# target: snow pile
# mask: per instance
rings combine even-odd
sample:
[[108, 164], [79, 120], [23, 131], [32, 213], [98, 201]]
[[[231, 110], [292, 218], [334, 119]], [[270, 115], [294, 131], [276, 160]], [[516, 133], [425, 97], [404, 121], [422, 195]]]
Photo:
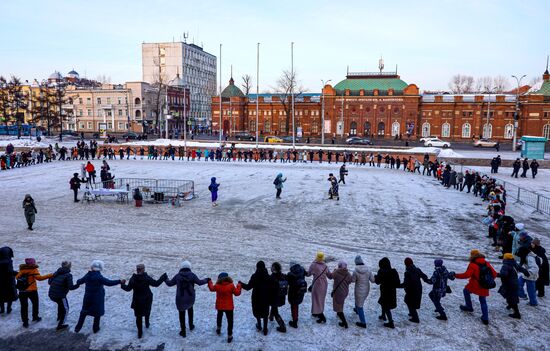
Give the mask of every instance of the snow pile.
[[450, 149], [441, 149], [441, 150], [438, 155], [438, 157], [443, 158], [462, 158], [465, 156]]
[[24, 147], [44, 148], [48, 147], [49, 143], [44, 139], [40, 142], [36, 141], [36, 138], [29, 139], [29, 137], [22, 137], [18, 140], [16, 136], [12, 137], [2, 137], [0, 140], [0, 147], [4, 148], [11, 143], [15, 148]]
[[[449, 271], [464, 272], [470, 249], [481, 249], [498, 271], [501, 265], [480, 223], [486, 205], [470, 194], [444, 188], [433, 178], [402, 171], [349, 165], [349, 176], [340, 188], [340, 201], [327, 200], [328, 172], [337, 173], [339, 164], [303, 164], [117, 160], [109, 161], [112, 173], [119, 177], [194, 179], [198, 198], [179, 207], [146, 204], [140, 208], [107, 200], [95, 203], [73, 203], [68, 181], [73, 172], [79, 171], [80, 162], [58, 162], [11, 170], [0, 174], [2, 224], [0, 228], [0, 243], [14, 248], [16, 268], [27, 257], [36, 257], [42, 274], [56, 271], [62, 260], [71, 260], [75, 279], [83, 277], [93, 259], [103, 260], [106, 265], [103, 275], [110, 278], [130, 278], [137, 263], [144, 263], [149, 274], [156, 278], [166, 271], [171, 278], [176, 274], [183, 259], [189, 259], [197, 276], [215, 278], [223, 270], [236, 280], [249, 280], [258, 260], [281, 262], [286, 273], [290, 260], [298, 261], [307, 268], [318, 250], [324, 251], [331, 271], [340, 259], [346, 260], [352, 270], [354, 257], [360, 253], [369, 269], [376, 270], [380, 259], [386, 255], [403, 278], [405, 257], [411, 257], [419, 268], [431, 276], [434, 258], [443, 258]], [[495, 288], [488, 299], [490, 326], [484, 327], [479, 320], [479, 303], [474, 299], [474, 314], [459, 311], [465, 280], [450, 282], [453, 292], [442, 300], [450, 321], [436, 321], [433, 306], [427, 295], [430, 287], [425, 285], [419, 324], [409, 323], [402, 289], [398, 290], [398, 307], [393, 312], [396, 330], [385, 329], [379, 319], [379, 288], [374, 283], [365, 305], [367, 330], [355, 328], [353, 285], [345, 304], [345, 313], [351, 328], [345, 330], [340, 327], [328, 293], [326, 300], [327, 325], [318, 325], [310, 315], [311, 294], [307, 294], [300, 308], [299, 329], [290, 328], [286, 334], [277, 333], [272, 321], [268, 337], [256, 332], [250, 304], [251, 292], [245, 292], [235, 299], [234, 344], [226, 344], [224, 323], [222, 338], [215, 334], [215, 295], [205, 287], [197, 287], [194, 330], [184, 339], [179, 336], [178, 315], [174, 301], [176, 290], [165, 285], [155, 288], [150, 329], [146, 329], [142, 340], [137, 339], [130, 294], [117, 287], [106, 288], [105, 316], [101, 319], [101, 332], [92, 335], [90, 318], [80, 332], [87, 335], [94, 349], [154, 349], [162, 343], [165, 350], [230, 349], [295, 350], [430, 350], [523, 349], [542, 350], [548, 347], [550, 316], [548, 299], [541, 298], [539, 307], [520, 306], [523, 320], [508, 319], [505, 302]], [[32, 332], [46, 327], [55, 335], [56, 306], [49, 299], [47, 282], [38, 282], [42, 322], [32, 323], [28, 330], [21, 328], [18, 301], [12, 314], [0, 316], [0, 338]], [[524, 210], [511, 202], [506, 209], [548, 248], [550, 244], [548, 235], [549, 219]], [[27, 231], [21, 203], [26, 192], [34, 197], [38, 211], [34, 232]], [[84, 286], [68, 294], [70, 307], [68, 323], [73, 329], [81, 308]], [[218, 207], [211, 207], [207, 188], [213, 175], [220, 183]], [[275, 201], [274, 176], [281, 171], [286, 178], [281, 201]], [[291, 320], [288, 303], [279, 310], [285, 322]]]

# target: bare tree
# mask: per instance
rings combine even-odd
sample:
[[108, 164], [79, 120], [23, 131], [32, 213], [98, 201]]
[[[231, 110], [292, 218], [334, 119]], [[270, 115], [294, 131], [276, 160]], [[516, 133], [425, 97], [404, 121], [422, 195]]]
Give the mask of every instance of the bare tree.
[[494, 87], [493, 78], [489, 76], [486, 76], [481, 78], [482, 86], [482, 88], [481, 92], [486, 92], [484, 93], [490, 92], [492, 91]]
[[291, 95], [293, 91], [295, 98], [299, 96], [303, 93], [305, 89], [297, 79], [297, 74], [295, 70], [293, 73], [289, 70], [283, 70], [282, 74], [276, 82], [276, 86], [272, 88], [275, 93], [279, 95], [280, 101], [286, 116], [285, 122], [287, 134], [290, 128], [292, 108], [291, 103]]
[[494, 76], [493, 81], [494, 87], [497, 93], [503, 93], [510, 88], [510, 83], [507, 77], [500, 75], [495, 77]]
[[537, 84], [542, 81], [542, 78], [539, 76], [535, 76], [537, 77], [532, 78], [529, 83], [529, 86], [532, 87], [536, 85]]
[[463, 87], [463, 93], [471, 93], [473, 92], [474, 84], [474, 78], [471, 76], [464, 76]]
[[241, 77], [243, 82], [241, 86], [242, 86], [245, 95], [248, 96], [251, 91], [253, 86], [252, 83], [252, 76], [248, 75], [250, 74], [246, 74]]
[[153, 82], [152, 84], [155, 89], [155, 93], [153, 101], [153, 110], [155, 113], [155, 126], [158, 130], [160, 136], [161, 135], [160, 126], [160, 117], [162, 113], [166, 106], [165, 98], [166, 94], [168, 79], [161, 63], [160, 56], [160, 47], [159, 47], [157, 56], [153, 58], [153, 63], [157, 69], [153, 77]]
[[102, 75], [98, 75], [95, 80], [100, 83], [102, 84], [106, 84], [111, 83], [111, 77], [109, 76], [104, 75], [106, 74], [100, 74]]
[[474, 87], [474, 77], [470, 76], [458, 74], [452, 77], [449, 83], [449, 87], [453, 93], [458, 94], [471, 93]]
[[21, 126], [24, 121], [24, 112], [21, 112], [22, 108], [24, 111], [27, 107], [27, 101], [25, 96], [22, 91], [22, 85], [21, 81], [18, 77], [12, 76], [10, 80], [7, 84], [7, 92], [8, 112], [7, 116], [9, 121], [17, 123], [18, 129], [18, 138], [22, 137], [21, 136]]

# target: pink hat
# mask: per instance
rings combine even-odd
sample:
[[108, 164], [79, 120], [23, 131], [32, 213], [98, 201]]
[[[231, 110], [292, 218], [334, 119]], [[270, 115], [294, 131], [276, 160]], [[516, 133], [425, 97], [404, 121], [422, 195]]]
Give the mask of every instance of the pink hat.
[[25, 264], [28, 265], [36, 265], [36, 260], [33, 258], [26, 258], [25, 260]]

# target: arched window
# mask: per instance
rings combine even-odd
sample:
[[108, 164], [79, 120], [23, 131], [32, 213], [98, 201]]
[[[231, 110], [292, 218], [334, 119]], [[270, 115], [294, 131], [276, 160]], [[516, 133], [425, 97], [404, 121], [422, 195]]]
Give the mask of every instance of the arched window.
[[470, 138], [471, 134], [471, 125], [468, 123], [464, 123], [462, 126], [462, 138]]
[[507, 139], [512, 139], [513, 137], [514, 132], [514, 128], [513, 124], [506, 124], [504, 130], [504, 138]]
[[451, 127], [449, 123], [445, 122], [442, 126], [442, 129], [441, 136], [446, 138], [450, 137], [450, 133]]
[[398, 136], [400, 132], [400, 126], [399, 122], [395, 121], [397, 122], [393, 122], [391, 132], [391, 136]]
[[135, 100], [135, 105], [140, 105], [141, 103], [141, 99], [138, 97], [136, 97]]
[[543, 134], [542, 132], [544, 138], [550, 139], [550, 124], [547, 124], [543, 126]]
[[427, 122], [426, 122], [422, 124], [422, 137], [428, 137], [430, 134], [430, 124]]
[[369, 122], [365, 122], [364, 125], [364, 136], [369, 136], [371, 133], [371, 123]]
[[378, 125], [378, 132], [377, 132], [379, 136], [384, 136], [385, 132], [385, 123], [383, 122], [379, 122]]
[[492, 137], [492, 125], [490, 124], [484, 124], [483, 128], [483, 132], [482, 134], [483, 138], [484, 138], [488, 139]]
[[357, 123], [354, 121], [353, 120], [350, 124], [350, 135], [356, 135], [357, 133]]
[[319, 122], [316, 120], [315, 119], [312, 123], [311, 128], [311, 133], [314, 134], [318, 134], [319, 132]]
[[140, 110], [136, 110], [135, 113], [135, 117], [136, 119], [140, 119], [141, 117], [141, 112]]

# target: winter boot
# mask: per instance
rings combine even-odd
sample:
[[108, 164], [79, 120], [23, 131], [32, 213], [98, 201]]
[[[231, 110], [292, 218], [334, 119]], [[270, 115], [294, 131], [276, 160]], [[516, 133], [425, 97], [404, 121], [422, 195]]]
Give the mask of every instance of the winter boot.
[[472, 307], [468, 307], [464, 305], [460, 305], [460, 310], [467, 312], [473, 312], [473, 308]]
[[366, 328], [366, 323], [356, 322], [356, 325], [361, 328]]
[[338, 323], [338, 325], [346, 329], [348, 328], [348, 324], [345, 318], [345, 316], [343, 312], [338, 312], [337, 315], [340, 319], [342, 321]]
[[286, 327], [284, 322], [280, 316], [279, 316], [275, 318], [279, 326], [276, 329], [277, 331], [282, 333], [286, 333]]
[[227, 339], [227, 342], [230, 343], [233, 341], [233, 336], [231, 335], [229, 335]]
[[323, 313], [317, 315], [318, 317], [317, 323], [321, 324], [322, 323], [326, 323], [326, 319]]
[[216, 333], [217, 335], [221, 335], [221, 331], [220, 327], [217, 327], [216, 329]]
[[257, 318], [257, 322], [256, 325], [257, 331], [262, 331], [261, 320], [260, 318]]
[[385, 327], [393, 329], [395, 328], [393, 321], [389, 321], [389, 322], [383, 324], [384, 326]]
[[58, 331], [66, 330], [68, 327], [68, 325], [66, 324], [59, 324], [56, 328], [57, 332]]
[[435, 317], [437, 318], [436, 319], [444, 321], [448, 320], [447, 319], [447, 317], [445, 313], [440, 313], [440, 315]]
[[294, 321], [289, 321], [288, 325], [289, 323], [289, 327], [290, 326], [294, 328], [298, 328], [298, 321], [296, 321], [292, 320]]
[[386, 320], [386, 316], [382, 314], [382, 315], [379, 316], [379, 320], [387, 321]]
[[179, 333], [179, 335], [183, 337], [184, 339], [186, 336], [186, 330], [181, 330]]
[[484, 319], [480, 318], [482, 322], [484, 325], [488, 325], [489, 323], [489, 321]]
[[138, 338], [142, 338], [143, 332], [143, 327], [142, 323], [143, 323], [141, 315], [140, 317], [136, 317], [136, 324], [138, 332]]

